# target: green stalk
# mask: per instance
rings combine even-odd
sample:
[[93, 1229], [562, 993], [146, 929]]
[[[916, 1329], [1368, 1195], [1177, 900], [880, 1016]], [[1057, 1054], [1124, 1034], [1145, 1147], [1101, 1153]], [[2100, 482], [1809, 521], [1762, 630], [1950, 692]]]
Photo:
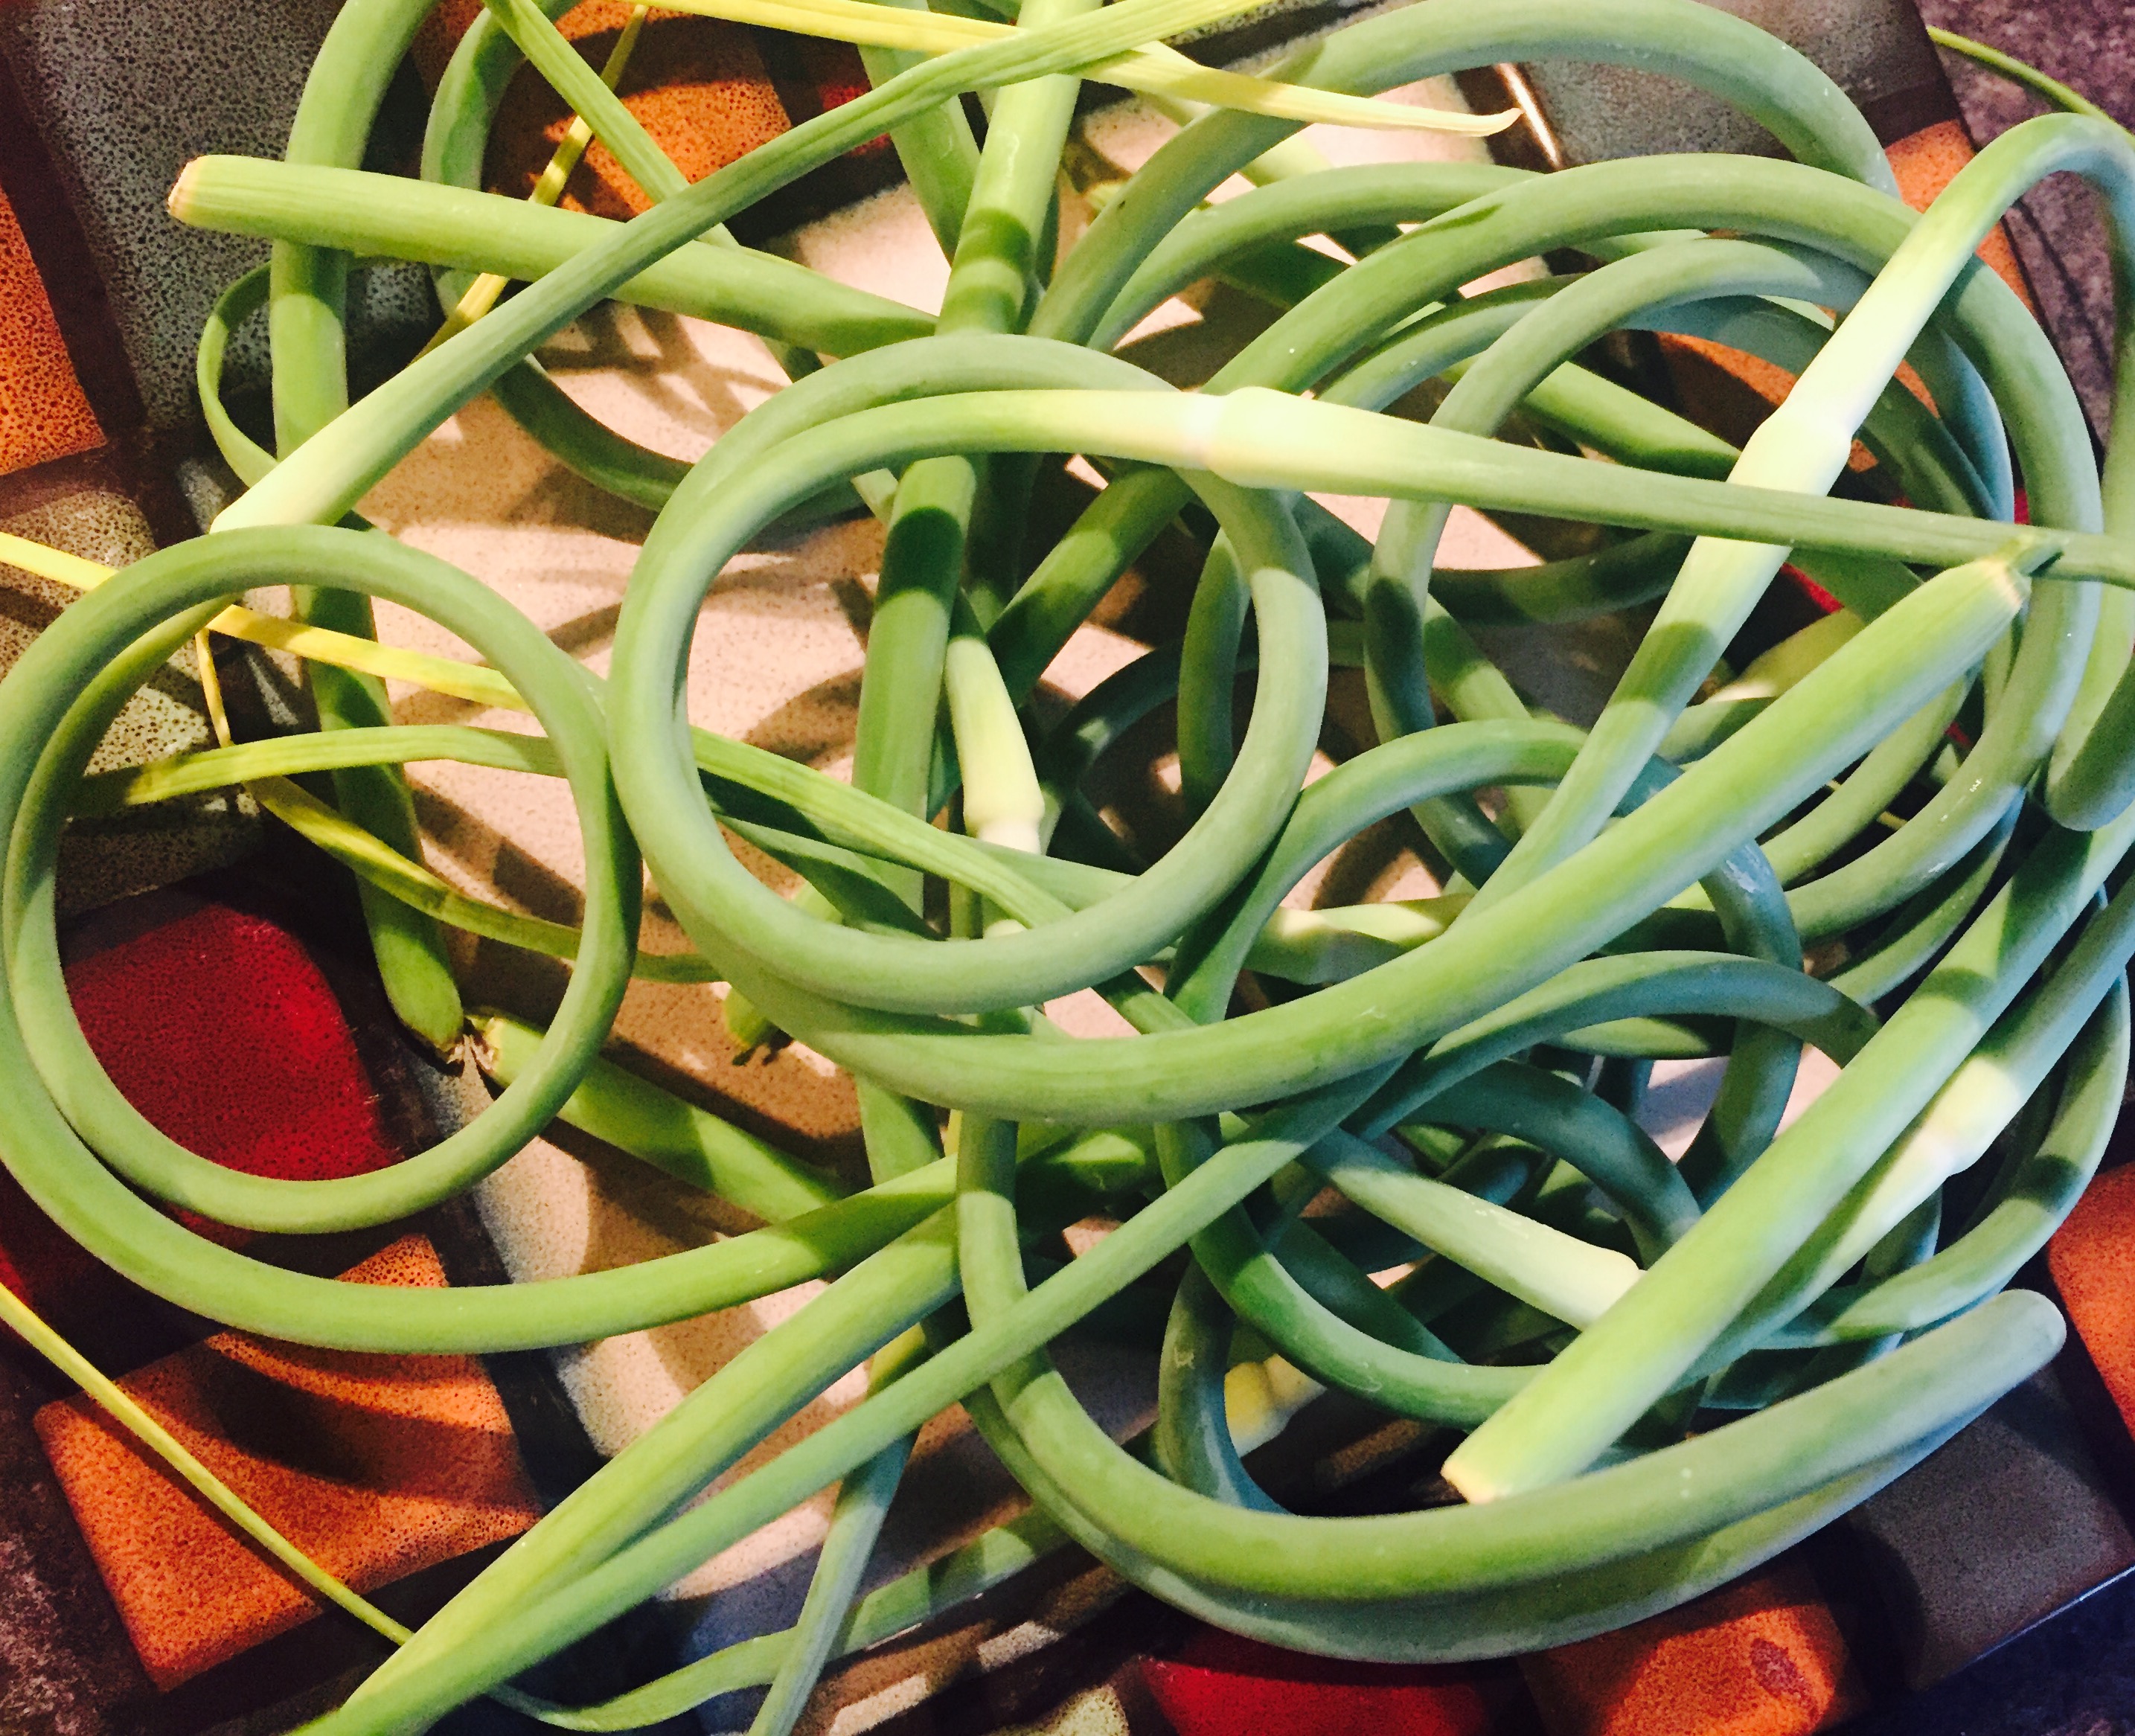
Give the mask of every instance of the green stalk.
[[2128, 992], [2117, 984], [2070, 1052], [2071, 1083], [2046, 1136], [1991, 1196], [1991, 1202], [1976, 1224], [1924, 1263], [1873, 1287], [1834, 1289], [1766, 1341], [1769, 1344], [1844, 1342], [1923, 1329], [1999, 1291], [2041, 1250], [2074, 1206], [2099, 1166], [2117, 1121], [2129, 1053]]
[[[349, 255], [333, 250], [278, 243], [270, 260], [269, 313], [277, 456], [285, 462], [347, 409], [346, 360], [343, 323]], [[431, 7], [431, 0], [360, 0], [341, 12], [315, 60], [291, 128], [286, 157], [293, 163], [352, 169], [360, 165], [390, 80]], [[459, 1042], [462, 1007], [435, 921], [360, 881], [357, 888], [384, 986], [396, 1015], [434, 1048], [447, 1052]], [[411, 798], [401, 775], [388, 768], [361, 768], [335, 773], [336, 801], [347, 818], [412, 861], [420, 862], [420, 844]], [[311, 693], [322, 728], [370, 727], [390, 723], [390, 713], [383, 684], [351, 671], [313, 669]], [[299, 582], [291, 585], [292, 611], [301, 621], [366, 638], [376, 636], [369, 602], [357, 594]], [[356, 504], [354, 496], [320, 520], [335, 522]]]
[[[1475, 1621], [1492, 1584], [1521, 1584], [1532, 1608], [1548, 1576], [1581, 1558], [1619, 1562], [1642, 1540], [1656, 1542], [1737, 1519], [1745, 1484], [1807, 1494], [1873, 1466], [1880, 1472], [1843, 1491], [1857, 1500], [2053, 1354], [2063, 1334], [2051, 1305], [2021, 1293], [2003, 1297], [1918, 1344], [1728, 1430], [1604, 1472], [1575, 1489], [1538, 1494], [1497, 1516], [1456, 1509], [1385, 1519], [1323, 1521], [1324, 1541], [1305, 1549], [1296, 1527], [1314, 1524], [1204, 1501], [1195, 1513], [1194, 1540], [1227, 1570], [1293, 1594], [1305, 1581], [1340, 1584], [1350, 1598], [1391, 1589], [1470, 1588], [1438, 1621]], [[1048, 1291], [1088, 1272], [1095, 1254], [1023, 1298], [897, 1385], [551, 1597], [487, 1645], [463, 1647], [385, 1692], [306, 1726], [321, 1736], [369, 1736], [439, 1712], [599, 1623], [608, 1610], [666, 1582], [830, 1479], [825, 1471], [876, 1439], [890, 1439], [921, 1404], [990, 1363], [1003, 1366], [1037, 1334], [1013, 1328], [1037, 1319]], [[1572, 1615], [1581, 1597], [1607, 1596], [1607, 1580], [1566, 1584], [1528, 1633], [1582, 1631]], [[1153, 1472], [1135, 1480], [1155, 1521], [1176, 1524], [1181, 1501]], [[1750, 1559], [1761, 1559], [1815, 1521], [1798, 1517], [1758, 1536]], [[1135, 1527], [1138, 1542], [1158, 1542], [1132, 1500], [1111, 1511]], [[1396, 1542], [1400, 1532], [1420, 1532], [1440, 1545], [1418, 1555]], [[1121, 1454], [1106, 1461], [1130, 1477], [1135, 1462]], [[1741, 1557], [1723, 1550], [1726, 1574], [1740, 1570]], [[1618, 1595], [1634, 1591], [1636, 1573], [1625, 1573]], [[1024, 1433], [1025, 1444], [1043, 1448], [1045, 1436]], [[1360, 1549], [1367, 1526], [1380, 1546]], [[1089, 1450], [1118, 1455], [1107, 1440]], [[1325, 1572], [1342, 1554], [1338, 1580]]]
[[[1997, 140], [1964, 169], [1910, 235], [1783, 402], [1752, 435], [1730, 476], [1740, 482], [1824, 493], [1843, 470], [1857, 428], [1961, 271], [1975, 269], [1974, 251], [2013, 200], [2044, 177], [2089, 154], [2091, 140], [2067, 133], [2083, 123], [2047, 123], [2045, 130], [2018, 129]], [[1478, 897], [1482, 907], [1515, 890], [1591, 837], [1736, 632], [1789, 553], [1786, 546], [1739, 540], [1697, 544], [1581, 753], [1550, 806]], [[2094, 596], [2056, 590], [2041, 599], [2030, 644], [2066, 636], [2072, 643], [2056, 661], [2078, 665], [2087, 650], [2096, 607]], [[2031, 711], [2036, 747], [2017, 755], [2025, 775], [2046, 750], [2074, 697], [2072, 678], [2065, 693], [2042, 692]]]
[[[911, 1451], [913, 1437], [886, 1448], [842, 1482], [806, 1598], [792, 1633], [792, 1642], [750, 1726], [749, 1736], [787, 1736], [805, 1710], [816, 1681], [838, 1643]], [[882, 1390], [925, 1353], [917, 1329], [879, 1354], [870, 1371], [869, 1393]]]
[[[1225, 1078], [1247, 1100], [1402, 1052], [1459, 1019], [1465, 999], [1435, 999], [1473, 969], [1500, 1000], [1510, 982], [1538, 980], [1615, 932], [1712, 866], [1929, 698], [1999, 633], [2024, 594], [2007, 565], [1989, 562], [1945, 577], [1891, 611], [1747, 727], [1602, 839], [1522, 918], [1482, 926], [1474, 954], [1455, 944], [1473, 918], [1414, 955], [1310, 999], [1209, 1028], [1127, 1044], [1108, 1081], [1121, 1090], [1113, 1111], [1160, 1119], [1234, 1100], [1220, 1095]], [[748, 932], [752, 958], [730, 960], [746, 992], [824, 1052], [920, 1096], [1053, 1119], [1070, 1068], [1003, 1038], [847, 1010], [786, 983], [816, 971], [811, 935], [739, 871], [706, 819], [689, 812], [673, 757], [671, 720], [654, 699], [672, 678], [656, 674], [695, 612], [695, 594], [643, 569], [619, 638], [612, 708], [623, 799], [671, 906], [693, 935], [732, 954], [736, 933]], [[850, 996], [859, 989], [861, 947], [845, 943], [818, 979]], [[985, 943], [985, 957], [1005, 957], [1034, 937], [1018, 935]], [[754, 960], [753, 948], [776, 941], [777, 978]], [[885, 1001], [908, 994], [912, 974], [900, 965], [900, 981], [882, 985]], [[1648, 853], [1663, 837], [1676, 847], [1664, 867]], [[1406, 988], [1381, 1001], [1381, 989], [1433, 982], [1417, 1000]], [[1019, 983], [1012, 1004], [1042, 999]], [[909, 971], [929, 968], [923, 947]], [[1076, 918], [1048, 927], [1064, 936]], [[905, 944], [869, 938], [868, 948]]]
[[[559, 1119], [657, 1166], [687, 1184], [719, 1197], [772, 1224], [830, 1205], [845, 1194], [834, 1180], [753, 1136], [603, 1060], [595, 1060], [559, 1112]], [[482, 1040], [483, 1071], [507, 1088], [522, 1076], [544, 1032], [501, 1012], [476, 1013], [473, 1026]]]
[[1445, 1474], [1471, 1500], [1489, 1501], [1573, 1476], [1672, 1388], [1772, 1279], [1982, 1039], [2135, 839], [2135, 819], [2089, 835], [2055, 832], [2036, 849], [1929, 977], [1836, 1081], [1619, 1304], [1564, 1352], [1523, 1394], [1455, 1451]]
[[1824, 1291], [1910, 1212], [1935, 1195], [1946, 1178], [1976, 1162], [2037, 1090], [2090, 1021], [2135, 953], [2135, 899], [2123, 892], [2088, 923], [2067, 960], [2016, 1008], [2003, 1017], [1948, 1078], [1910, 1128], [1881, 1157], [1747, 1312], [1739, 1333], [1748, 1337], [1757, 1321], [1780, 1317], [1801, 1301]]
[[[189, 161], [168, 196], [170, 215], [191, 227], [528, 279], [539, 278], [612, 235], [622, 225], [595, 215], [450, 186], [366, 172], [209, 155]], [[678, 248], [615, 290], [616, 299], [714, 322], [841, 355], [927, 334], [935, 322], [925, 314], [755, 249], [702, 243]]]
[[626, 224], [611, 240], [575, 258], [381, 387], [338, 419], [334, 439], [279, 466], [274, 474], [228, 510], [225, 527], [327, 521], [336, 518], [428, 432], [527, 352], [683, 241], [693, 239], [756, 200], [903, 118], [965, 90], [1089, 64], [1122, 48], [1227, 14], [1241, 0], [1122, 0], [1099, 14], [939, 57], [875, 90], [796, 128]]

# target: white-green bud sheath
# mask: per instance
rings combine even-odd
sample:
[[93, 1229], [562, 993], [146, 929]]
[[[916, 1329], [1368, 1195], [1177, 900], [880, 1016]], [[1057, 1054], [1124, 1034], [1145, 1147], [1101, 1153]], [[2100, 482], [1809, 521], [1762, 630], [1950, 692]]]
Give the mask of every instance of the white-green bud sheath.
[[1420, 1176], [1361, 1139], [1337, 1131], [1316, 1148], [1308, 1161], [1354, 1202], [1523, 1303], [1581, 1329], [1597, 1319], [1638, 1280], [1639, 1267], [1624, 1254], [1585, 1242], [1523, 1214], [1450, 1185]]
[[1044, 801], [1020, 723], [985, 639], [978, 635], [959, 633], [949, 641], [944, 664], [944, 686], [963, 778], [965, 825], [970, 834], [981, 841], [1035, 854], [1042, 853], [1040, 830], [1045, 818]]

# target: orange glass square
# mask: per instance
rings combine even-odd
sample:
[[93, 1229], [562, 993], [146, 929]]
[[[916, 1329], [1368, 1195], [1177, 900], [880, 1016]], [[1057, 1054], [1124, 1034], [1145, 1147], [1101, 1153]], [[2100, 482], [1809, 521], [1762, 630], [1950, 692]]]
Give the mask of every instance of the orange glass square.
[[10, 471], [96, 447], [104, 438], [66, 352], [49, 294], [30, 254], [24, 233], [10, 204], [0, 195], [0, 472]]
[[[225, 1332], [128, 1376], [119, 1384], [236, 1492], [312, 1559], [359, 1590], [369, 1590], [527, 1529], [539, 1515], [500, 1396], [472, 1356], [371, 1355], [310, 1349]], [[307, 1620], [322, 1607], [83, 1396], [41, 1408], [34, 1424], [129, 1634], [156, 1685], [167, 1689]], [[347, 1281], [442, 1287], [446, 1279], [428, 1240], [411, 1236], [344, 1274]]]

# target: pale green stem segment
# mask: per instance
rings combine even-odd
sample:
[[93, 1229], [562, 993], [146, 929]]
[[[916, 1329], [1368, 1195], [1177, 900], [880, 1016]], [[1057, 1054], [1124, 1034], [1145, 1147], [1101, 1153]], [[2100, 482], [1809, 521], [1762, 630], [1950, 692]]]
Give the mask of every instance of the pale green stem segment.
[[1046, 820], [1045, 803], [1019, 721], [985, 640], [972, 621], [970, 631], [958, 632], [949, 642], [945, 665], [944, 689], [963, 777], [964, 822], [969, 834], [983, 843], [1032, 854], [1042, 853], [1041, 829]]
[[[559, 1114], [569, 1124], [661, 1168], [679, 1180], [728, 1201], [767, 1222], [779, 1223], [844, 1197], [845, 1191], [830, 1177], [737, 1127], [603, 1059], [595, 1061]], [[507, 1087], [521, 1073], [544, 1032], [504, 1013], [477, 1011], [472, 1022], [483, 1044], [480, 1055], [484, 1070]]]
[[[172, 216], [191, 227], [401, 259], [522, 279], [536, 279], [612, 237], [622, 225], [612, 220], [441, 184], [354, 170], [206, 155], [186, 163], [167, 201]], [[703, 241], [676, 249], [613, 291], [616, 300], [707, 320], [841, 356], [932, 332], [932, 317], [757, 249]]]
[[1754, 1337], [1760, 1327], [1822, 1294], [1884, 1236], [1955, 1174], [1975, 1163], [2043, 1085], [2135, 956], [2135, 897], [2123, 890], [2088, 923], [2067, 960], [2018, 1006], [2003, 1016], [1941, 1087], [1910, 1128], [1886, 1152], [1748, 1309], [1729, 1339], [1737, 1342]]
[[[537, 209], [557, 205], [594, 133], [584, 116], [574, 114], [555, 151], [527, 197], [526, 204]], [[467, 288], [423, 348], [425, 353], [491, 311], [511, 280], [507, 274], [485, 269]], [[635, 49], [650, 8], [642, 4], [635, 6], [601, 69], [601, 80], [611, 91], [617, 90]]]
[[2135, 816], [2093, 834], [2051, 833], [1978, 916], [1945, 959], [1820, 1097], [1617, 1304], [1452, 1454], [1445, 1473], [1471, 1501], [1493, 1501], [1576, 1475], [1675, 1385], [1779, 1273], [1972, 1053], [2135, 840]]
[[903, 120], [966, 89], [1068, 70], [1241, 9], [1242, 0], [1123, 0], [1092, 17], [1019, 33], [1014, 40], [965, 50], [933, 60], [863, 97], [827, 111], [632, 220], [608, 242], [580, 254], [337, 417], [334, 438], [285, 462], [223, 515], [229, 525], [332, 522], [439, 423], [550, 336], [679, 244], [702, 235], [774, 188]]
[[[909, 1437], [887, 1448], [843, 1481], [803, 1606], [763, 1703], [750, 1726], [749, 1736], [787, 1736], [805, 1710], [824, 1666], [836, 1651], [869, 1559], [909, 1457], [913, 1440]], [[927, 1353], [921, 1328], [915, 1327], [876, 1356], [869, 1371], [869, 1392], [879, 1392], [915, 1365]]]
[[[2038, 180], [2091, 152], [2087, 123], [2069, 120], [2006, 134], [1964, 167], [1912, 231], [1779, 405], [1753, 433], [1729, 475], [1735, 482], [1823, 495], [1842, 472], [1857, 428], [1962, 270], [1979, 268], [1973, 254], [2010, 205]], [[1571, 773], [1478, 897], [1478, 911], [1517, 890], [1595, 834], [1788, 556], [1789, 545], [1701, 539], [1692, 549]], [[2052, 631], [2074, 634], [2087, 649], [2096, 599], [2070, 597], [2053, 612]], [[2044, 752], [2075, 695], [2073, 688], [2040, 707]]]
[[1848, 1342], [1922, 1329], [1972, 1306], [2004, 1287], [2045, 1245], [2078, 1202], [2106, 1150], [2116, 1124], [2128, 1065], [2131, 1028], [2126, 984], [2114, 984], [2100, 1010], [2069, 1052], [2070, 1087], [2043, 1141], [1996, 1188], [1975, 1225], [1924, 1264], [1878, 1285], [1832, 1291], [1764, 1342], [1772, 1347]]
[[1568, 1324], [1585, 1329], [1624, 1294], [1639, 1278], [1638, 1266], [1629, 1258], [1538, 1223], [1529, 1216], [1413, 1172], [1364, 1141], [1337, 1132], [1312, 1153], [1310, 1162], [1353, 1202], [1504, 1292]]

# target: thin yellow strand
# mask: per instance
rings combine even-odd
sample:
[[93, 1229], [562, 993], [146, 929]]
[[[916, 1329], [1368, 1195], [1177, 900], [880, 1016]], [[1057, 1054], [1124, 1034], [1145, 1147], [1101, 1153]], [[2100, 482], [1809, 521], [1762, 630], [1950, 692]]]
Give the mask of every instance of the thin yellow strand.
[[[592, 128], [583, 117], [574, 115], [563, 138], [527, 199], [530, 204], [549, 207], [556, 204], [592, 140]], [[511, 279], [502, 274], [486, 272], [475, 278], [418, 355], [424, 355], [490, 312]], [[601, 70], [601, 79], [611, 91], [616, 89], [631, 58], [650, 7], [639, 4], [633, 10]]]
[[384, 1613], [307, 1555], [244, 1501], [119, 1385], [108, 1378], [10, 1289], [0, 1285], [0, 1318], [121, 1425], [159, 1458], [237, 1529], [317, 1593], [398, 1645], [410, 1637], [411, 1630]]
[[[209, 624], [211, 630], [244, 641], [290, 653], [305, 660], [396, 679], [487, 707], [530, 713], [531, 708], [501, 674], [487, 667], [383, 646], [373, 641], [231, 606]], [[8, 533], [0, 532], [0, 560], [79, 591], [91, 590], [110, 578], [115, 569]]]
[[[1520, 118], [1517, 109], [1487, 115], [1432, 109], [1330, 92], [1205, 67], [1163, 44], [1153, 43], [1084, 68], [1085, 75], [1139, 91], [1300, 121], [1379, 130], [1426, 131], [1482, 138], [1502, 132]], [[859, 44], [942, 54], [1013, 36], [1018, 27], [990, 21], [870, 3], [872, 0], [666, 0], [672, 10]]]

